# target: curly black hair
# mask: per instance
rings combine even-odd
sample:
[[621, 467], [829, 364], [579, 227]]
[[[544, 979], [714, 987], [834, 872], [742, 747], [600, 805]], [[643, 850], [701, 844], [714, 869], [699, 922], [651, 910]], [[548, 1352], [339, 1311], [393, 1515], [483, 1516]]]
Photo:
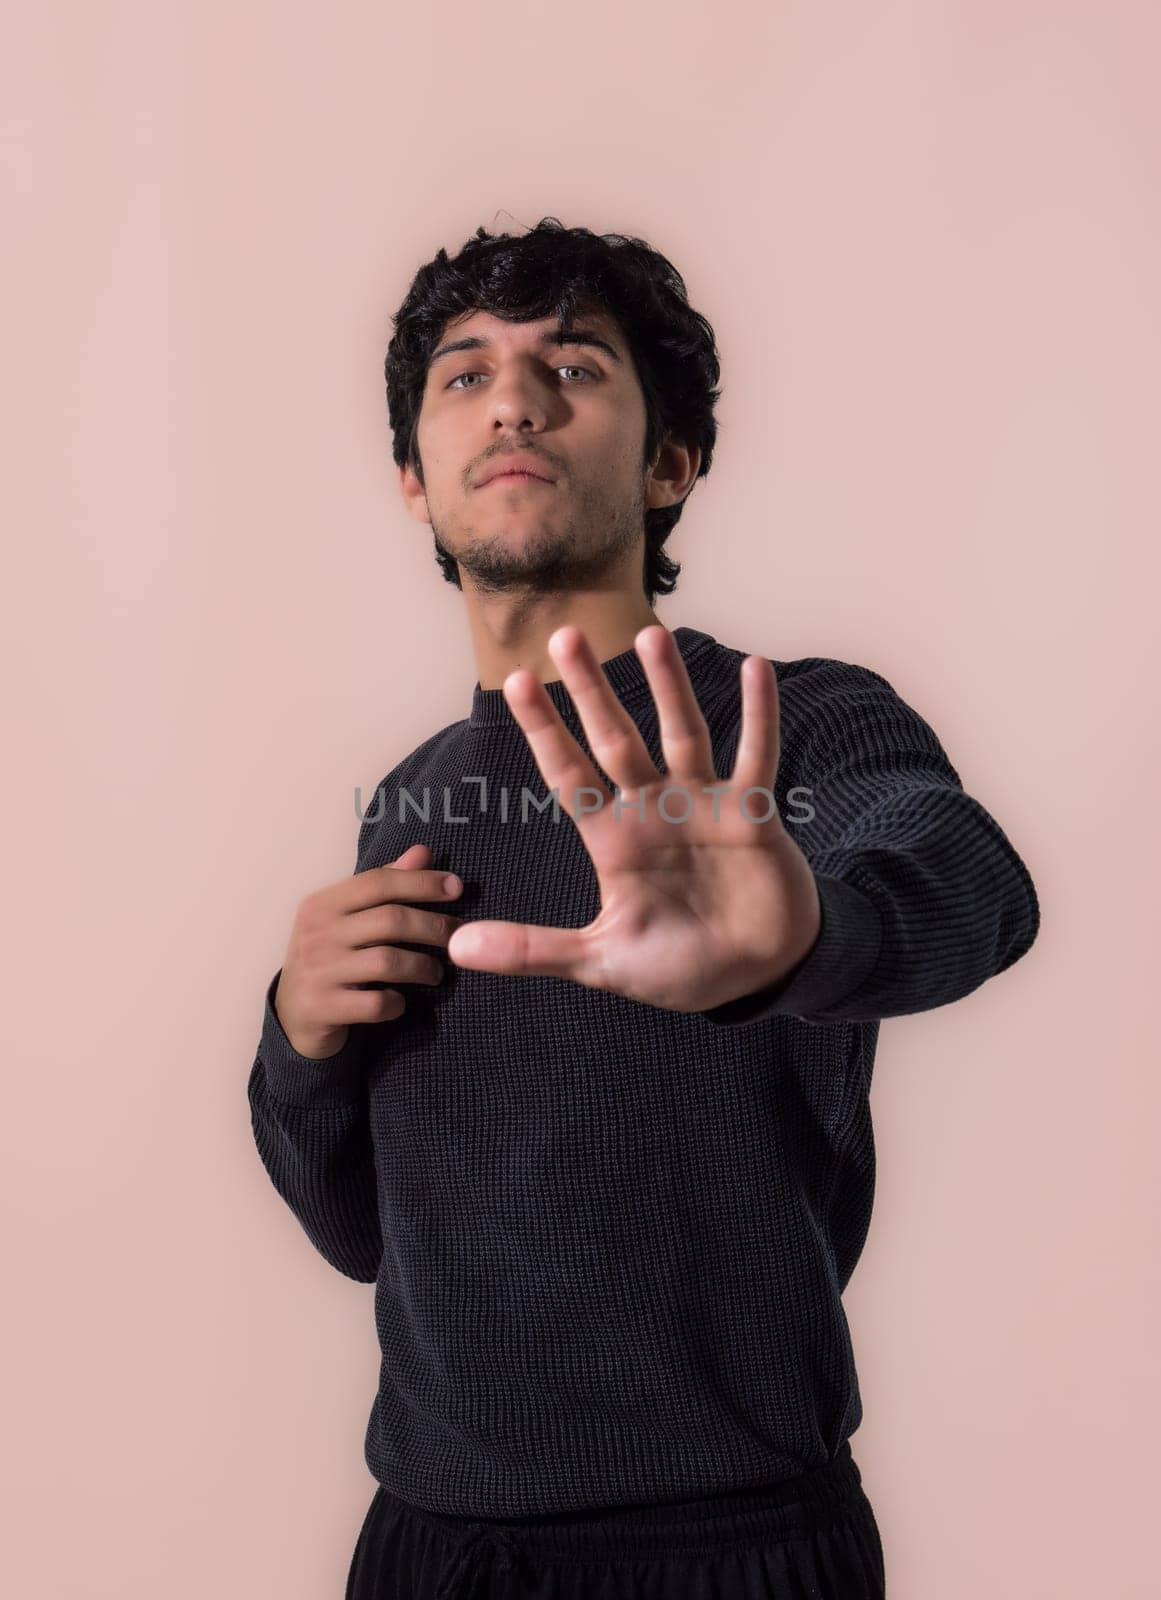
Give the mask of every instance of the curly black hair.
[[[652, 464], [667, 437], [701, 451], [698, 479], [709, 472], [718, 428], [714, 413], [720, 368], [713, 330], [707, 320], [689, 306], [683, 277], [668, 259], [639, 238], [564, 227], [556, 217], [545, 217], [524, 235], [492, 234], [480, 226], [452, 260], [444, 249], [417, 271], [393, 323], [384, 369], [394, 459], [399, 468], [409, 464], [424, 483], [416, 436], [430, 357], [448, 320], [478, 309], [518, 323], [557, 315], [567, 327], [583, 312], [601, 308], [615, 318], [627, 342], [642, 388], [647, 416], [642, 467]], [[681, 516], [684, 502], [645, 511], [643, 584], [648, 601], [673, 591], [680, 567], [661, 548]], [[462, 588], [456, 561], [436, 548], [445, 579]]]

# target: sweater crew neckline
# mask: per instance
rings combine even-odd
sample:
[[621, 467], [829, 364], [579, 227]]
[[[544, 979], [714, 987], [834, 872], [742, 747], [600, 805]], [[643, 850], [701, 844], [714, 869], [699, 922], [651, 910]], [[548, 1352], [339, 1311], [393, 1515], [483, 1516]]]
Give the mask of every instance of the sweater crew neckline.
[[[625, 705], [652, 693], [643, 664], [633, 645], [628, 649], [602, 662], [601, 666], [617, 697]], [[500, 688], [484, 690], [477, 679], [473, 689], [468, 725], [472, 728], [502, 726], [518, 730], [519, 725]], [[685, 626], [670, 629], [688, 671], [700, 657], [716, 643], [713, 637], [702, 631]], [[579, 714], [562, 678], [543, 683], [550, 699], [563, 716], [570, 714], [575, 720]]]

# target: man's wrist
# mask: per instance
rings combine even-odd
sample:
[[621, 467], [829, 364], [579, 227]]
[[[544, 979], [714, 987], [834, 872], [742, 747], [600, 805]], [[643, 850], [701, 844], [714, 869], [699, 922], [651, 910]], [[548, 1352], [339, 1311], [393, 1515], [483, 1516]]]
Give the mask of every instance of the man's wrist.
[[780, 962], [775, 973], [741, 995], [723, 1004], [741, 1004], [757, 1000], [772, 1001], [789, 986], [814, 951], [821, 933], [821, 920], [808, 946], [788, 967], [784, 960]]
[[816, 875], [820, 899], [821, 925], [813, 945], [783, 978], [764, 989], [721, 1004], [700, 1013], [705, 1021], [732, 1026], [782, 1014], [821, 1020], [860, 991], [876, 964], [883, 936], [879, 913], [869, 894], [844, 881], [826, 874]]

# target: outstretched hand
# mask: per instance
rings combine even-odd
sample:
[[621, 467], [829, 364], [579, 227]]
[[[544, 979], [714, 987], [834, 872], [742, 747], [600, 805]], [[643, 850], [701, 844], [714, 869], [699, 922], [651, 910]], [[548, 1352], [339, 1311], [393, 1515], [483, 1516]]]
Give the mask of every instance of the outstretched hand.
[[[503, 682], [504, 697], [523, 731], [544, 781], [572, 817], [594, 865], [602, 909], [586, 928], [566, 929], [493, 920], [467, 921], [450, 936], [446, 954], [460, 967], [506, 975], [561, 977], [670, 1010], [697, 1013], [776, 982], [803, 959], [819, 935], [821, 912], [812, 868], [778, 817], [773, 797], [780, 753], [778, 684], [770, 661], [751, 655], [741, 665], [741, 722], [737, 758], [729, 780], [717, 779], [710, 736], [675, 640], [663, 624], [643, 628], [634, 641], [656, 703], [666, 772], [658, 772], [633, 720], [617, 698], [583, 632], [572, 625], [556, 629], [547, 645], [575, 704], [592, 751], [617, 788], [610, 789], [566, 726], [540, 680], [528, 668], [512, 672]], [[597, 810], [577, 793], [586, 788], [602, 797]]]

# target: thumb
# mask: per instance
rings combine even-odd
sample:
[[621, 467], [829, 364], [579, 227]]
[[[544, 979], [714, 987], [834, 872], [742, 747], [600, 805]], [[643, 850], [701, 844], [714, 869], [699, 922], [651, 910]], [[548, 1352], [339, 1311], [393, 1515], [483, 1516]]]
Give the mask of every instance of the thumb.
[[582, 930], [484, 920], [477, 920], [453, 930], [446, 948], [447, 954], [456, 965], [469, 969], [516, 976], [555, 976], [585, 983], [585, 947]]

